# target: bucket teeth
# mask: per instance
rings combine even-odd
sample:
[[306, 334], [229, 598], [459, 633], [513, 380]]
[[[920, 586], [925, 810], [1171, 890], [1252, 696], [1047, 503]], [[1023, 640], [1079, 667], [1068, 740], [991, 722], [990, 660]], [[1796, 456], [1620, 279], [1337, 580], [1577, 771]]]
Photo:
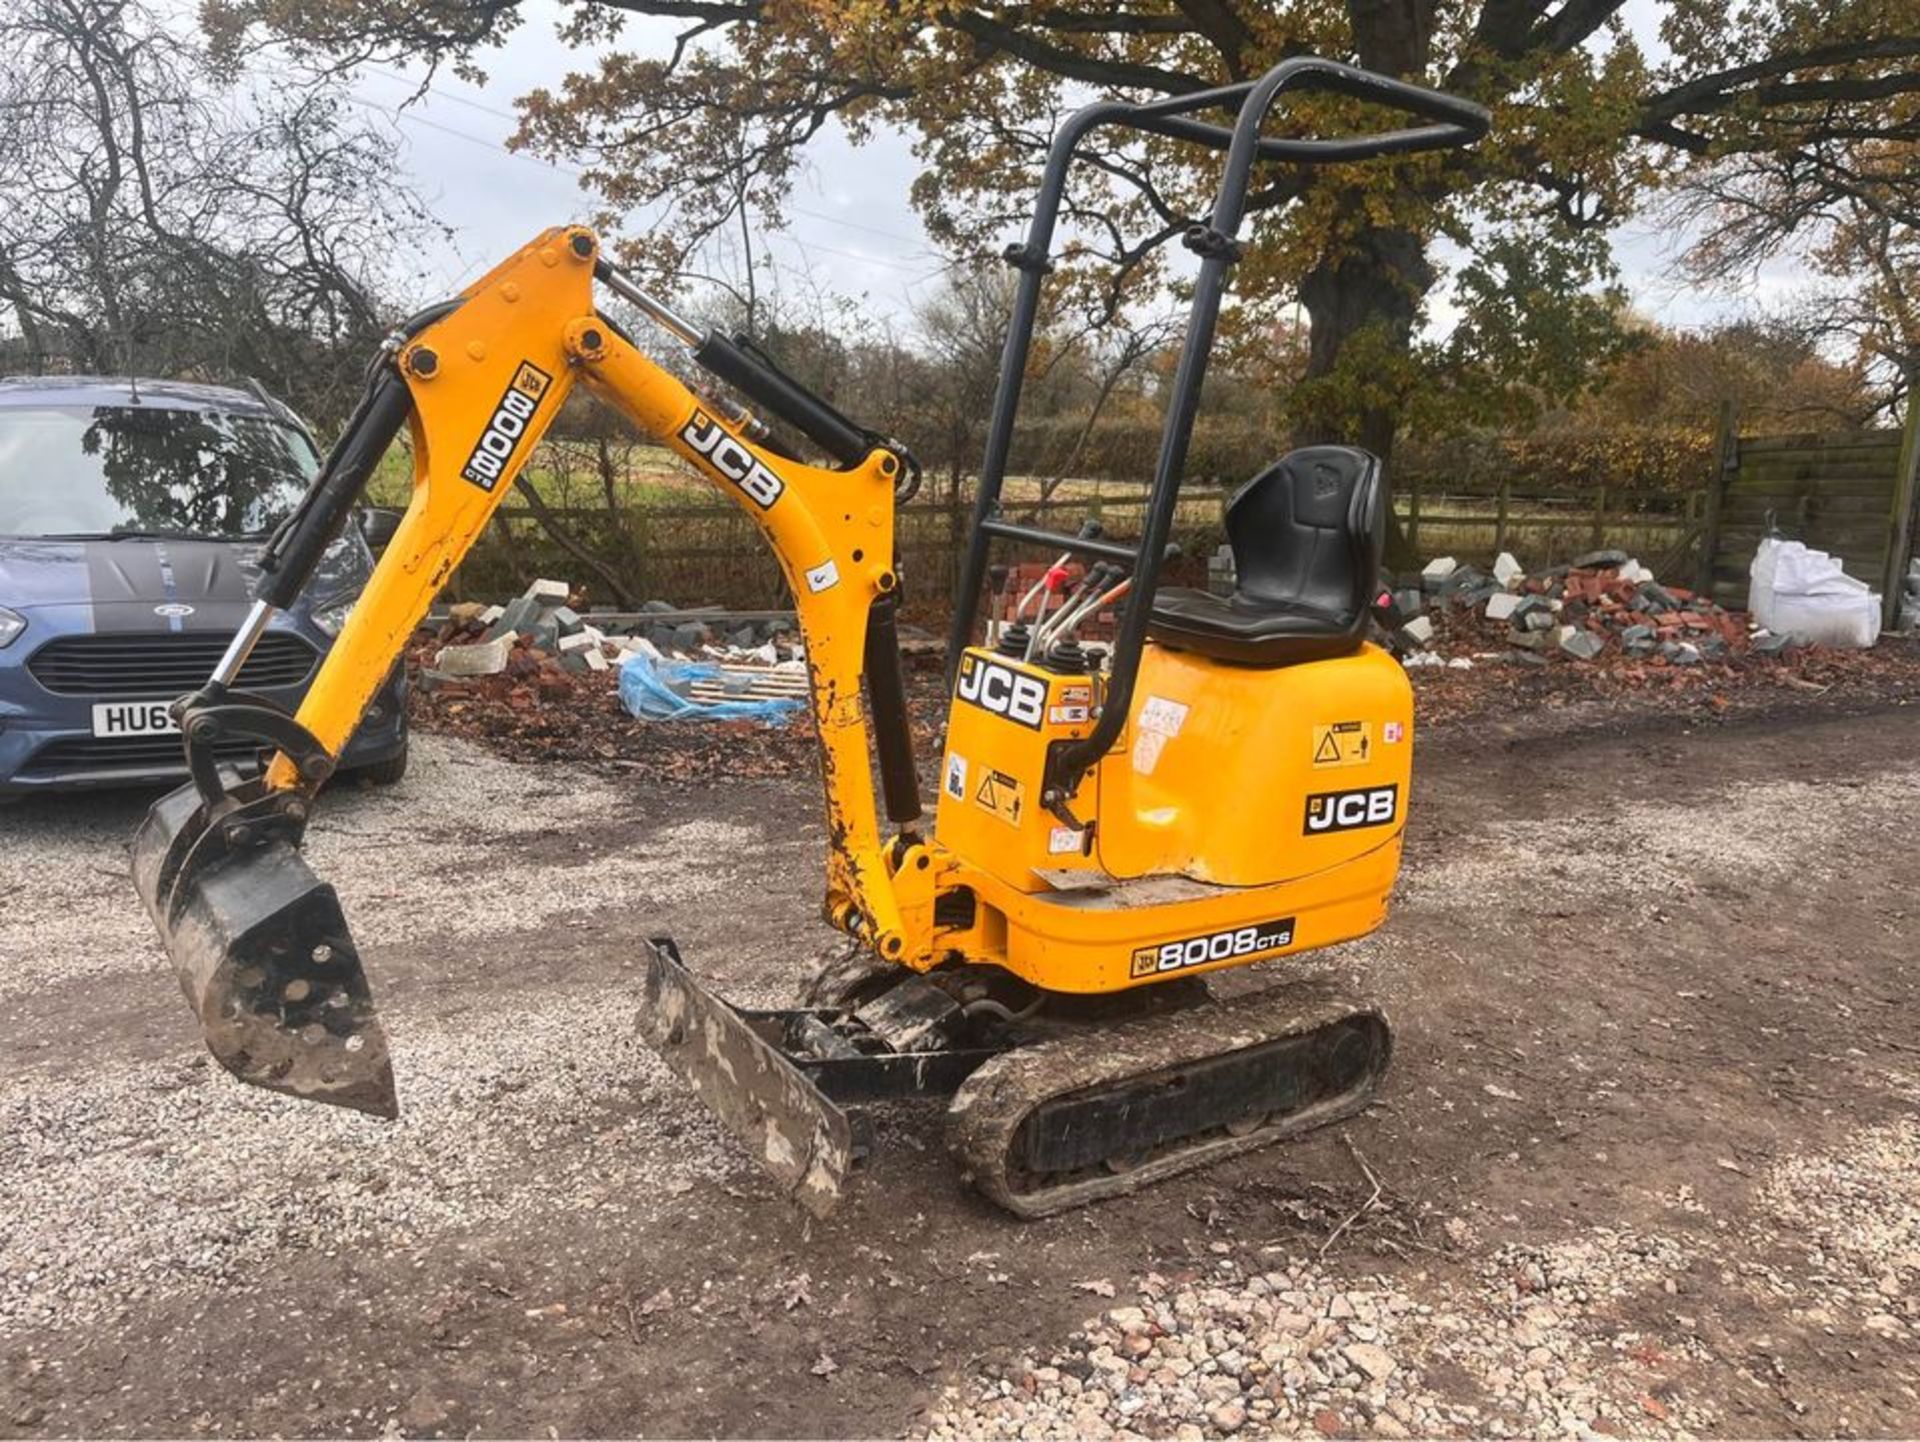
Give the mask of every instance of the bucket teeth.
[[242, 1082], [391, 1119], [399, 1110], [387, 1044], [355, 946], [333, 888], [317, 879], [295, 847], [282, 839], [244, 851], [214, 853], [201, 865], [192, 833], [200, 811], [176, 793], [155, 804], [134, 843], [134, 877], [214, 1058]]

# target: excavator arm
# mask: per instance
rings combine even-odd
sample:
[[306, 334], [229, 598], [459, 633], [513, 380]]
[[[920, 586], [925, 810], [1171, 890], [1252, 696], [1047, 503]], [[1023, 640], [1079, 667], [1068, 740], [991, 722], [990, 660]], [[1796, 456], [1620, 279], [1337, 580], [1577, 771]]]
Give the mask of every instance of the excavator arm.
[[[892, 959], [907, 946], [883, 850], [870, 750], [877, 744], [891, 818], [907, 822], [919, 816], [892, 623], [898, 588], [893, 531], [896, 493], [913, 468], [904, 450], [860, 428], [775, 368], [747, 343], [696, 330], [602, 259], [591, 231], [550, 229], [450, 301], [421, 314], [390, 339], [370, 371], [367, 393], [308, 494], [267, 548], [254, 608], [208, 684], [175, 703], [194, 781], [155, 804], [134, 842], [134, 877], [216, 1058], [245, 1082], [388, 1116], [398, 1111], [386, 1041], [337, 895], [310, 870], [298, 850], [315, 795], [436, 595], [480, 535], [577, 383], [679, 455], [757, 523], [774, 549], [794, 597], [822, 753], [830, 845], [824, 910], [830, 922]], [[411, 432], [414, 483], [405, 515], [294, 717], [234, 687], [242, 665], [276, 611], [292, 604], [402, 426]], [[696, 363], [812, 439], [842, 467], [807, 465], [755, 441], [753, 413], [700, 395], [644, 353], [595, 306], [596, 278], [689, 348]], [[246, 778], [214, 759], [220, 750], [248, 742], [276, 753], [262, 776]]]

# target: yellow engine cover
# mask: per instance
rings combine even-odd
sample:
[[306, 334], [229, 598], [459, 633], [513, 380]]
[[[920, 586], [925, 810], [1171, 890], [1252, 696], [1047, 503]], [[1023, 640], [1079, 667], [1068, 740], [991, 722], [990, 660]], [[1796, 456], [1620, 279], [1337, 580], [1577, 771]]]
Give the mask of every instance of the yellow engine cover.
[[1389, 655], [1371, 645], [1348, 657], [1266, 669], [1233, 666], [1151, 644], [1145, 650], [1127, 731], [1100, 768], [1095, 855], [1106, 872], [1122, 878], [1171, 873], [1226, 886], [1258, 886], [1323, 872], [1397, 839], [1402, 829], [1412, 753], [1412, 693], [1404, 669]]
[[1090, 731], [1101, 689], [1091, 678], [1058, 676], [976, 647], [963, 657], [950, 718], [935, 833], [934, 891], [969, 895], [920, 956], [922, 966], [952, 953], [1001, 964], [1047, 989], [1076, 992], [1110, 991], [1348, 941], [1380, 925], [1398, 868], [1411, 777], [1412, 693], [1404, 671], [1392, 657], [1371, 645], [1343, 658], [1268, 669], [1233, 666], [1149, 643], [1121, 739], [1069, 802], [1079, 829], [1044, 808], [1041, 784], [1049, 748]]

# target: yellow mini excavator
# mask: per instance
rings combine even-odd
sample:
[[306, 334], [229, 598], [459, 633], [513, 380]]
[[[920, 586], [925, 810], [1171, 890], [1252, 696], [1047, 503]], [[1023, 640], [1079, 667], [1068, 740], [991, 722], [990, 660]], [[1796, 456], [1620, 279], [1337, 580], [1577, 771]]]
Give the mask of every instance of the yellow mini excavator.
[[[950, 712], [932, 827], [923, 818], [896, 641], [895, 505], [918, 472], [904, 446], [843, 416], [743, 338], [699, 331], [613, 266], [585, 228], [554, 229], [396, 333], [371, 366], [365, 394], [310, 491], [268, 545], [253, 609], [208, 683], [175, 704], [193, 780], [155, 804], [135, 840], [134, 875], [216, 1059], [244, 1082], [390, 1117], [398, 1106], [388, 1047], [339, 898], [310, 871], [299, 849], [315, 798], [368, 702], [575, 385], [584, 385], [678, 454], [758, 523], [783, 565], [806, 651], [829, 817], [825, 916], [867, 965], [829, 978], [792, 1010], [738, 1010], [701, 986], [665, 937], [648, 945], [640, 1024], [645, 1036], [801, 1205], [824, 1215], [864, 1143], [846, 1107], [892, 1098], [949, 1097], [949, 1146], [975, 1186], [1021, 1217], [1091, 1202], [1353, 1113], [1373, 1096], [1390, 1053], [1389, 1027], [1375, 1007], [1301, 980], [1224, 999], [1210, 995], [1207, 974], [1344, 942], [1378, 926], [1398, 867], [1411, 767], [1412, 694], [1399, 664], [1365, 640], [1387, 505], [1379, 462], [1361, 450], [1326, 445], [1293, 451], [1252, 475], [1225, 511], [1238, 585], [1229, 597], [1159, 585], [1201, 387], [1255, 165], [1311, 166], [1468, 144], [1486, 132], [1488, 115], [1474, 104], [1330, 61], [1293, 57], [1255, 81], [1139, 104], [1103, 100], [1072, 115], [1053, 142], [1027, 238], [1006, 253], [1020, 276], [949, 644]], [[1186, 236], [1199, 267], [1144, 525], [1137, 542], [1053, 533], [1007, 520], [998, 500], [1067, 171], [1084, 137], [1111, 125], [1225, 152], [1217, 201]], [[403, 425], [410, 430], [415, 480], [406, 514], [295, 717], [239, 689], [243, 663], [275, 610], [292, 603]], [[1300, 88], [1335, 92], [1414, 116], [1408, 128], [1327, 139], [1262, 135], [1277, 98]], [[695, 364], [756, 410], [683, 385], [596, 307], [595, 282], [687, 347]], [[1072, 558], [983, 630], [976, 625], [995, 544]], [[808, 464], [770, 437], [763, 416], [802, 436], [833, 464]], [[1110, 645], [1082, 641], [1088, 616], [1118, 607]], [[250, 748], [271, 760], [253, 777], [221, 759]]]

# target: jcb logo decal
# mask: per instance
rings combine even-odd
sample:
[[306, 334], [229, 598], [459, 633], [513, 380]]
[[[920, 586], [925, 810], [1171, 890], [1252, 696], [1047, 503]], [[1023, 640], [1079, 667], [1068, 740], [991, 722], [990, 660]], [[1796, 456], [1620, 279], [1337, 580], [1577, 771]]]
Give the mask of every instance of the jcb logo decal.
[[719, 475], [736, 485], [762, 509], [770, 509], [784, 492], [784, 482], [756, 458], [746, 447], [703, 411], [697, 409], [679, 435]]
[[1041, 729], [1047, 695], [1047, 684], [1041, 678], [969, 655], [963, 658], [956, 689], [959, 698], [990, 712], [1032, 729]]
[[508, 466], [551, 384], [551, 376], [529, 362], [522, 362], [460, 473], [462, 478], [490, 493], [507, 471]]
[[1317, 794], [1308, 796], [1305, 817], [1305, 832], [1310, 836], [1388, 825], [1394, 821], [1397, 813], [1397, 784], [1378, 787]]
[[1290, 917], [1137, 949], [1131, 953], [1130, 977], [1138, 978], [1231, 960], [1250, 958], [1292, 946], [1296, 919]]

